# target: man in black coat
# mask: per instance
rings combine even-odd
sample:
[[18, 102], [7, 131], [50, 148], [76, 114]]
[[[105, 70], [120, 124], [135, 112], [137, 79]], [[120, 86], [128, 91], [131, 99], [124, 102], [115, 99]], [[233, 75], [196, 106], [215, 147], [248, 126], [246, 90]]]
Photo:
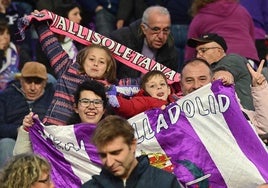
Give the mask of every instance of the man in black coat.
[[[163, 7], [159, 6], [153, 6], [148, 8], [144, 11], [142, 19], [134, 22], [129, 25], [129, 27], [124, 27], [115, 31], [111, 33], [110, 38], [115, 41], [126, 46], [131, 49], [144, 55], [158, 62], [171, 69], [176, 71], [178, 67], [178, 52], [174, 45], [174, 42], [170, 33], [170, 27], [171, 23], [170, 19], [170, 15], [167, 9]], [[139, 78], [141, 75], [141, 73], [119, 62], [118, 61], [117, 77], [118, 79], [125, 78]]]
[[6, 162], [8, 158], [12, 156], [13, 150], [17, 136], [17, 129], [22, 123], [24, 116], [32, 112], [37, 113], [42, 120], [51, 102], [54, 95], [54, 86], [50, 83], [47, 82], [47, 73], [46, 68], [43, 64], [36, 62], [27, 62], [23, 67], [19, 81], [15, 81], [11, 83], [7, 88], [0, 93], [0, 128], [1, 126], [0, 135], [0, 168]]

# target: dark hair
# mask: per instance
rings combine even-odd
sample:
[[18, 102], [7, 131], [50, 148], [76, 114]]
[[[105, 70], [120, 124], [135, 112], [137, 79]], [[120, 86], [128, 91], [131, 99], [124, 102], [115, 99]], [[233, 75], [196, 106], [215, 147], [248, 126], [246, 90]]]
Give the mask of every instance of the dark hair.
[[77, 7], [78, 8], [79, 8], [81, 12], [81, 8], [79, 4], [74, 1], [69, 1], [68, 3], [68, 1], [65, 3], [63, 3], [55, 7], [54, 13], [58, 15], [63, 17], [68, 18], [68, 15], [71, 10]]
[[84, 66], [85, 65], [83, 65], [90, 50], [95, 48], [104, 50], [109, 58], [107, 66], [107, 69], [104, 75], [103, 76], [104, 79], [107, 79], [108, 82], [114, 84], [116, 84], [117, 80], [116, 75], [116, 62], [112, 55], [111, 51], [105, 46], [103, 46], [96, 44], [92, 44], [88, 46], [79, 51], [79, 52], [76, 59], [77, 63], [80, 65], [80, 69], [78, 70], [82, 73], [85, 73]]
[[94, 133], [93, 138], [93, 142], [97, 147], [101, 147], [105, 145], [109, 142], [116, 138], [122, 136], [126, 144], [130, 146], [135, 138], [134, 133], [134, 129], [127, 120], [119, 116], [115, 115], [110, 115], [101, 120], [98, 124], [97, 122], [97, 127]]
[[[78, 106], [78, 104], [80, 97], [81, 92], [87, 90], [85, 91], [90, 91], [94, 92], [94, 93], [102, 98], [103, 102], [103, 108], [105, 109], [107, 108], [108, 100], [107, 95], [106, 97], [106, 92], [105, 88], [103, 84], [95, 80], [87, 80], [78, 85], [78, 86], [75, 93], [74, 94], [74, 101], [76, 106]], [[71, 124], [80, 123], [81, 121], [79, 114], [75, 113], [73, 113], [73, 114], [69, 119], [67, 122], [67, 124]]]
[[140, 85], [141, 89], [145, 90], [145, 85], [149, 80], [151, 77], [158, 75], [163, 77], [166, 83], [167, 83], [167, 78], [164, 73], [158, 70], [153, 70], [148, 72], [141, 78]]
[[0, 19], [0, 34], [3, 34], [6, 29], [10, 35], [10, 28], [7, 21], [4, 19]]

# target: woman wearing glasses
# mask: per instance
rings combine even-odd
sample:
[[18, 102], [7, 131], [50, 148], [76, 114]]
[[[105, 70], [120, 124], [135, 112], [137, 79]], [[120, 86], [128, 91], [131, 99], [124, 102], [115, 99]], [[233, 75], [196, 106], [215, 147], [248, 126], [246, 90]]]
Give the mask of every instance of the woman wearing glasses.
[[[74, 96], [75, 101], [74, 106], [74, 115], [70, 116], [67, 124], [88, 123], [92, 124], [96, 124], [106, 115], [107, 107], [108, 100], [106, 96], [106, 92], [105, 88], [103, 84], [95, 80], [91, 80], [89, 81], [85, 81], [78, 86]], [[19, 129], [18, 135], [13, 153], [15, 155], [28, 152], [32, 152], [31, 142], [30, 142], [28, 130], [33, 124], [33, 116], [38, 117], [37, 114], [35, 116], [32, 112], [24, 117], [22, 126]]]

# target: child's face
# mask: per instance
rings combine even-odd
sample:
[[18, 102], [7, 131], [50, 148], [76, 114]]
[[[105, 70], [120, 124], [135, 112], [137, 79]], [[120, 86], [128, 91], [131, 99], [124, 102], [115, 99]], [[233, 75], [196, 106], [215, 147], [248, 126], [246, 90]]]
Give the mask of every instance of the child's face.
[[145, 85], [145, 91], [152, 97], [164, 100], [167, 100], [168, 96], [170, 93], [170, 89], [165, 80], [161, 75], [155, 75], [148, 79], [148, 81]]
[[97, 48], [94, 48], [90, 49], [85, 61], [83, 65], [86, 73], [89, 77], [96, 79], [103, 79], [103, 78], [108, 66], [109, 57], [106, 52], [105, 50]]

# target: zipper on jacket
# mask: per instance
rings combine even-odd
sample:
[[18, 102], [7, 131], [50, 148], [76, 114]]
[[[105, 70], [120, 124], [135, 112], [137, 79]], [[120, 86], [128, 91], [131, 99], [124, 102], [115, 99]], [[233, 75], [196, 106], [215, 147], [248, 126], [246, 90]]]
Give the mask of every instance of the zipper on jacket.
[[111, 0], [108, 0], [108, 4], [107, 8], [110, 9], [112, 7], [111, 4]]

